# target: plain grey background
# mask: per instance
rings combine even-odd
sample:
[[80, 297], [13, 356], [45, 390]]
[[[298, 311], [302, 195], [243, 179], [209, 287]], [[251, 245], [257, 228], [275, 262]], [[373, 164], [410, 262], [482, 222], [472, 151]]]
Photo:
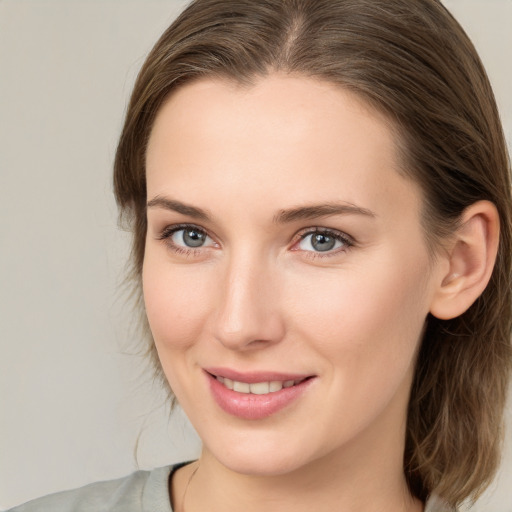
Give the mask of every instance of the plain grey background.
[[[127, 354], [127, 347], [136, 343], [132, 314], [120, 289], [127, 255], [128, 235], [118, 229], [111, 185], [111, 165], [125, 107], [135, 75], [152, 45], [186, 2], [179, 0], [0, 0], [0, 346], [0, 510], [47, 493], [124, 475], [136, 469], [154, 467], [198, 456], [199, 441], [180, 412], [169, 421], [162, 393], [151, 382], [142, 357]], [[512, 135], [512, 0], [445, 0], [476, 44], [494, 85], [510, 146]], [[498, 478], [473, 511], [512, 512], [512, 443], [507, 439], [504, 463]], [[139, 437], [139, 442], [137, 462], [133, 450]]]

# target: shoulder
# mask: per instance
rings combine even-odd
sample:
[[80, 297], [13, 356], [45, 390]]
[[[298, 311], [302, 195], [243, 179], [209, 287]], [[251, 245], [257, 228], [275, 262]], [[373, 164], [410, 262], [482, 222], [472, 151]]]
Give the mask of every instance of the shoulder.
[[169, 498], [168, 485], [169, 475], [180, 466], [167, 466], [149, 471], [138, 471], [119, 479], [93, 483], [80, 488], [57, 493], [33, 500], [10, 510], [7, 512], [172, 512]]

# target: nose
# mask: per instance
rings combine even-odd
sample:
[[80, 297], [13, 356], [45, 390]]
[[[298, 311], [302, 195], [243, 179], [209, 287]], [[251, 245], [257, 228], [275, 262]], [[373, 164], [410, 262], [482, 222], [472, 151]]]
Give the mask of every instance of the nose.
[[216, 309], [214, 328], [214, 336], [222, 345], [231, 350], [251, 350], [265, 347], [278, 342], [283, 338], [285, 330], [283, 319], [279, 309], [279, 286], [276, 280], [270, 264], [266, 265], [253, 256], [244, 257], [233, 257], [221, 279], [220, 295]]

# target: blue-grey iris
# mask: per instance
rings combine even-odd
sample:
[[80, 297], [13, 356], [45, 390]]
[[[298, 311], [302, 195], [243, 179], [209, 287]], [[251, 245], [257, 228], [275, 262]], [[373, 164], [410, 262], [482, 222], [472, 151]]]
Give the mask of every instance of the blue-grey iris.
[[202, 232], [195, 230], [192, 229], [188, 230], [183, 230], [183, 240], [184, 244], [190, 247], [199, 247], [203, 245], [205, 241], [206, 235]]
[[313, 235], [311, 239], [311, 245], [318, 251], [322, 252], [330, 250], [334, 248], [336, 242], [335, 238], [321, 233], [316, 233], [318, 234]]

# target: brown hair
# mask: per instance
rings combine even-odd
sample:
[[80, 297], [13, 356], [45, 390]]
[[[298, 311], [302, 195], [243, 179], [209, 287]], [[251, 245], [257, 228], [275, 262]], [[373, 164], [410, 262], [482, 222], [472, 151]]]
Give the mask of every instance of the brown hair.
[[[419, 355], [409, 404], [404, 469], [411, 492], [423, 500], [434, 491], [454, 506], [468, 497], [476, 497], [487, 484], [497, 468], [503, 428], [503, 412], [511, 363], [510, 339], [512, 319], [511, 290], [512, 244], [510, 163], [493, 93], [481, 62], [465, 32], [438, 0], [194, 0], [161, 37], [145, 62], [136, 81], [116, 155], [114, 174], [115, 195], [122, 214], [133, 230], [133, 276], [139, 291], [146, 231], [145, 149], [157, 111], [172, 90], [181, 85], [202, 77], [224, 77], [248, 84], [274, 70], [322, 79], [352, 91], [392, 118], [402, 150], [402, 171], [421, 185], [425, 198], [423, 221], [427, 242], [434, 255], [441, 238], [452, 231], [465, 208], [482, 198], [494, 202], [500, 215], [500, 242], [497, 261], [489, 284], [480, 298], [462, 316], [445, 322], [429, 316]], [[149, 348], [160, 372], [154, 347]]]

